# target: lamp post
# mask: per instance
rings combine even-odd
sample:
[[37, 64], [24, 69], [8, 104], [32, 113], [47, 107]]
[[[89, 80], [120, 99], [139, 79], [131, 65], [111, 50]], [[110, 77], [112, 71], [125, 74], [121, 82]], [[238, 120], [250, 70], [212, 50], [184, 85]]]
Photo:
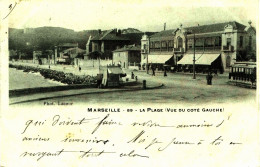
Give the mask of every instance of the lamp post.
[[149, 74], [148, 67], [148, 53], [146, 56], [146, 68], [147, 74]]
[[193, 79], [196, 79], [195, 68], [195, 41], [196, 43], [195, 36], [195, 32], [194, 34], [194, 45], [193, 49], [194, 49], [193, 62]]

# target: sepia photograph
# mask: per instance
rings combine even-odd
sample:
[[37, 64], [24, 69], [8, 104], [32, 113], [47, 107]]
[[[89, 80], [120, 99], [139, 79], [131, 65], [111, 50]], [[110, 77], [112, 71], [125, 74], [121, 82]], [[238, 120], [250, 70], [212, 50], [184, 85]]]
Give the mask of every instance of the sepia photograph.
[[[58, 1], [50, 3], [42, 1], [36, 2], [22, 2], [13, 4], [13, 10], [10, 14], [8, 31], [9, 71], [9, 105], [69, 105], [116, 102], [121, 103], [164, 103], [224, 103], [242, 100], [255, 100], [256, 94], [256, 28], [257, 20], [250, 10], [240, 7], [211, 7], [183, 8], [163, 6], [144, 5], [113, 2], [120, 7], [109, 7], [104, 3], [85, 3], [86, 7], [79, 3], [68, 3], [62, 4]], [[22, 9], [27, 7], [37, 9], [29, 18], [18, 19]], [[96, 14], [90, 16], [91, 11]], [[59, 6], [59, 11], [54, 9]], [[40, 6], [36, 8], [33, 4]]]
[[215, 1], [205, 0], [194, 1], [190, 0], [177, 1], [165, 0], [160, 1], [152, 0], [77, 0], [3, 0], [0, 5], [1, 55], [1, 107], [0, 111], [1, 135], [1, 167], [34, 167], [59, 166], [64, 167], [87, 166], [102, 167], [106, 166], [121, 167], [131, 167], [136, 166], [155, 167], [160, 166], [175, 167], [256, 167], [260, 166], [259, 150], [259, 47], [259, 0], [219, 0]]

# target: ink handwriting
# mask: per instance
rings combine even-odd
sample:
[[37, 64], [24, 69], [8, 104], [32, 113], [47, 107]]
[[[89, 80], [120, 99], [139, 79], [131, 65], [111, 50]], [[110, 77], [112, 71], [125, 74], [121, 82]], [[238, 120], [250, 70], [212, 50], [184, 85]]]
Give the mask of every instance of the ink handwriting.
[[[54, 142], [58, 143], [56, 148], [50, 148], [45, 150], [41, 150], [37, 148], [33, 150], [29, 148], [21, 153], [19, 157], [26, 158], [31, 158], [37, 161], [47, 158], [57, 158], [64, 154], [76, 154], [80, 159], [87, 158], [93, 158], [103, 156], [115, 156], [121, 158], [150, 158], [156, 154], [163, 153], [176, 147], [199, 147], [203, 145], [207, 145], [211, 147], [225, 146], [226, 147], [236, 147], [244, 143], [238, 138], [234, 140], [229, 140], [230, 137], [221, 134], [217, 135], [214, 133], [210, 135], [203, 135], [204, 130], [210, 131], [214, 131], [229, 125], [230, 117], [229, 115], [228, 118], [215, 121], [210, 121], [204, 120], [200, 122], [185, 122], [180, 123], [170, 122], [162, 122], [151, 119], [133, 120], [128, 119], [121, 120], [109, 114], [107, 114], [102, 117], [90, 117], [72, 118], [59, 115], [55, 115], [52, 117], [39, 120], [30, 119], [24, 122], [21, 135], [21, 141], [27, 144], [34, 143], [46, 145], [50, 144]], [[53, 131], [58, 133], [61, 129], [65, 135], [51, 136], [46, 133], [42, 134], [41, 130], [45, 131], [47, 127], [49, 131]], [[180, 135], [181, 133], [189, 130], [189, 136], [184, 136]], [[73, 127], [73, 130], [71, 131], [65, 127]], [[78, 146], [82, 146], [83, 149], [78, 150]], [[190, 129], [197, 129], [194, 132]], [[201, 134], [197, 134], [198, 131], [202, 132]], [[74, 151], [73, 146], [77, 146]], [[37, 135], [33, 133], [37, 131]]]

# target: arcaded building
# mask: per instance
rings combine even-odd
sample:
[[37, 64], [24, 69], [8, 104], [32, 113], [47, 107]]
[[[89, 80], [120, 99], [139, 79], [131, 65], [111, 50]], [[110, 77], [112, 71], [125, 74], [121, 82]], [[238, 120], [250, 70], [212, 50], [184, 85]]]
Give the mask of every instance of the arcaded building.
[[162, 31], [151, 36], [144, 35], [141, 41], [141, 49], [142, 59], [141, 61], [142, 65], [150, 64], [155, 64], [159, 69], [166, 65], [171, 66], [178, 71], [180, 67], [182, 68], [189, 69], [193, 64], [194, 54], [195, 52], [195, 62], [196, 68], [210, 68], [221, 71], [228, 71], [230, 66], [237, 61], [244, 61], [250, 59], [254, 59], [256, 51], [256, 33], [255, 28], [251, 26], [251, 21], [248, 27], [235, 21], [229, 22], [206, 25], [198, 25], [191, 27], [185, 27], [181, 26], [175, 29]]

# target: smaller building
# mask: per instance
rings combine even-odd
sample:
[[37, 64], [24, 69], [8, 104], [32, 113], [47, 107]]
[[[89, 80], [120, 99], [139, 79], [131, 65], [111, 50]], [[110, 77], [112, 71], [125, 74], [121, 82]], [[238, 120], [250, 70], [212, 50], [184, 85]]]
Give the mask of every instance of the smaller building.
[[124, 47], [117, 49], [113, 51], [113, 64], [121, 66], [123, 68], [129, 69], [130, 68], [135, 69], [139, 69], [141, 64], [141, 46], [133, 44], [134, 45], [125, 45]]
[[62, 63], [60, 62], [65, 63], [65, 59], [63, 59], [63, 51], [71, 48], [76, 48], [78, 47], [78, 43], [61, 43], [63, 44], [59, 44], [58, 46], [55, 46], [55, 55], [54, 59], [55, 63]]
[[54, 58], [53, 50], [46, 50], [42, 51], [40, 50], [36, 50], [34, 51], [33, 52], [33, 63], [40, 64], [40, 65], [43, 64], [53, 64], [53, 56]]
[[55, 59], [56, 63], [72, 64], [70, 63], [74, 62], [75, 63], [74, 59], [77, 58], [82, 58], [83, 60], [83, 56], [85, 52], [85, 50], [78, 48], [78, 44], [70, 43], [65, 43], [63, 44], [59, 44], [61, 45], [56, 46], [55, 51]]
[[42, 51], [33, 51], [33, 63], [34, 63], [40, 59], [42, 55]]
[[13, 61], [19, 58], [18, 55], [18, 51], [16, 50], [9, 50], [9, 60], [12, 60]]

